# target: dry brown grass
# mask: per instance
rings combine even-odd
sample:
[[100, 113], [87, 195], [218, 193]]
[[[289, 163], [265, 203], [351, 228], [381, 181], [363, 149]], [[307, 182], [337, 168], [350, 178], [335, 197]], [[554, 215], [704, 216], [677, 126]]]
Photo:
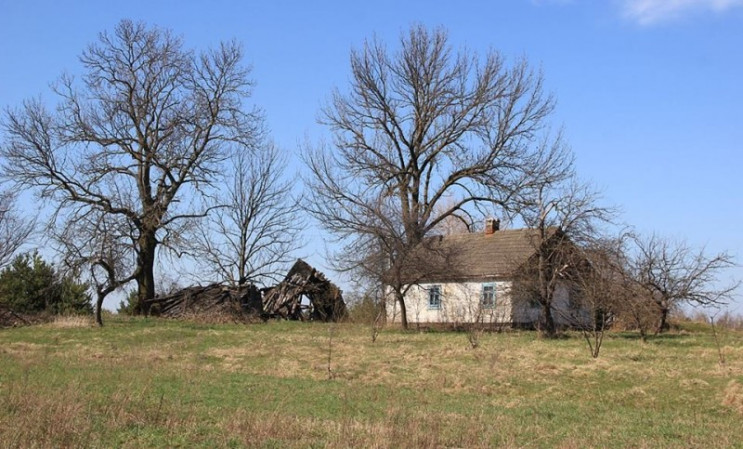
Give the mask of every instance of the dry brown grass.
[[[297, 448], [311, 447], [318, 437], [322, 437], [325, 449], [359, 447], [378, 449], [399, 448], [433, 448], [452, 447], [485, 448], [493, 447], [489, 442], [498, 432], [498, 421], [488, 421], [482, 417], [463, 419], [460, 415], [434, 416], [424, 411], [412, 412], [406, 409], [392, 408], [385, 411], [383, 420], [374, 421], [346, 418], [339, 421], [304, 417], [287, 417], [282, 413], [263, 414], [242, 410], [220, 421], [220, 427], [223, 432], [225, 445], [236, 441], [247, 447], [274, 447], [269, 443], [281, 441], [280, 447]], [[518, 447], [513, 440], [506, 439], [498, 446], [505, 448]]]
[[731, 380], [725, 389], [722, 403], [726, 406], [731, 408], [742, 414], [743, 414], [743, 385], [735, 380]]
[[728, 310], [719, 311], [695, 309], [687, 313], [678, 310], [675, 314], [674, 320], [679, 323], [694, 323], [708, 325], [711, 319], [719, 329], [734, 330], [743, 330], [743, 315], [734, 313]]
[[46, 325], [55, 328], [67, 329], [68, 328], [78, 328], [93, 327], [96, 325], [94, 321], [93, 317], [89, 316], [72, 315], [68, 316], [56, 316]]
[[53, 395], [39, 395], [21, 388], [14, 388], [4, 394], [2, 398], [2, 402], [7, 414], [12, 417], [12, 425], [6, 426], [0, 423], [0, 433], [3, 437], [1, 444], [5, 447], [82, 447], [91, 432], [91, 420], [86, 417], [87, 402], [80, 395], [79, 386], [69, 385], [60, 389]]

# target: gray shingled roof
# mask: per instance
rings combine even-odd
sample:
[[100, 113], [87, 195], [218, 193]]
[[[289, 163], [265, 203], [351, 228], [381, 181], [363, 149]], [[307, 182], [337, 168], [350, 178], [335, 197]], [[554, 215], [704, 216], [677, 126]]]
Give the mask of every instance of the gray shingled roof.
[[[438, 266], [440, 269], [423, 269], [424, 273], [418, 276], [416, 282], [453, 282], [457, 281], [499, 279], [511, 277], [514, 271], [535, 254], [539, 238], [538, 230], [532, 229], [513, 229], [511, 230], [498, 230], [491, 234], [477, 233], [459, 234], [436, 238], [423, 250], [426, 267]], [[549, 229], [549, 237], [555, 233], [556, 229]]]

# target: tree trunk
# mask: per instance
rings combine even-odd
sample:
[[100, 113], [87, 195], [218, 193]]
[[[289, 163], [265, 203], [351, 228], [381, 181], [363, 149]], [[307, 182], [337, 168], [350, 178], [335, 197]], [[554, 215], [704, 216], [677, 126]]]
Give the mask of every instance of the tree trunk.
[[655, 334], [659, 334], [669, 330], [670, 327], [667, 320], [670, 311], [669, 308], [661, 305], [660, 308], [660, 319], [658, 327]]
[[550, 279], [548, 271], [550, 268], [547, 259], [546, 249], [543, 243], [545, 240], [545, 231], [544, 226], [540, 226], [540, 241], [538, 263], [538, 272], [539, 302], [541, 302], [544, 319], [543, 327], [541, 331], [542, 336], [553, 338], [556, 334], [556, 330], [554, 321], [551, 310], [552, 296], [552, 292], [549, 285]]
[[155, 230], [142, 231], [138, 244], [138, 251], [137, 260], [141, 269], [136, 279], [138, 286], [138, 299], [137, 310], [146, 316], [150, 314], [150, 306], [146, 301], [155, 298], [154, 264], [157, 242], [155, 234]]
[[103, 326], [102, 315], [102, 306], [105, 296], [105, 295], [99, 292], [97, 296], [96, 302], [95, 313], [95, 318], [97, 325], [101, 327]]
[[379, 306], [381, 310], [380, 313], [380, 324], [384, 326], [387, 322], [387, 294], [386, 287], [383, 283], [379, 286], [381, 294], [379, 302]]
[[556, 328], [555, 324], [554, 319], [551, 312], [551, 306], [548, 304], [543, 305], [544, 323], [544, 327], [542, 330], [542, 335], [551, 338], [556, 336]]
[[647, 321], [644, 319], [643, 312], [636, 309], [633, 309], [632, 315], [634, 319], [635, 323], [640, 334], [641, 339], [643, 343], [647, 342]]
[[400, 314], [402, 329], [407, 330], [408, 328], [408, 322], [406, 308], [404, 300], [404, 296], [397, 288], [395, 292], [397, 302], [400, 306]]

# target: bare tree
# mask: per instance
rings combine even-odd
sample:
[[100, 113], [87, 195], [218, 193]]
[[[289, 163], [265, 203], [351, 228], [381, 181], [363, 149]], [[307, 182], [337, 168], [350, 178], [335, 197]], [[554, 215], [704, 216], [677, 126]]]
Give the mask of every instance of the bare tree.
[[[625, 329], [637, 330], [643, 342], [646, 342], [649, 334], [657, 325], [660, 314], [660, 310], [646, 290], [640, 287], [633, 265], [634, 259], [632, 252], [632, 245], [637, 237], [633, 232], [629, 231], [621, 234], [616, 238], [609, 240], [608, 254], [604, 258], [604, 269], [608, 272], [600, 279], [606, 289], [615, 293], [616, 299], [612, 302], [613, 308], [613, 323], [622, 325]], [[600, 295], [600, 290], [595, 293]]]
[[542, 153], [546, 156], [540, 162], [541, 176], [534, 181], [535, 187], [519, 197], [522, 202], [519, 213], [526, 226], [535, 230], [531, 242], [536, 254], [525, 266], [519, 268], [514, 294], [523, 300], [536, 301], [541, 309], [540, 331], [547, 337], [555, 337], [557, 330], [554, 315], [556, 294], [560, 288], [569, 291], [573, 288], [578, 274], [586, 261], [583, 255], [583, 249], [595, 243], [599, 238], [601, 225], [611, 222], [615, 213], [614, 209], [600, 204], [601, 195], [593, 186], [579, 180], [575, 172], [572, 154], [560, 145]]
[[59, 251], [63, 256], [64, 265], [73, 272], [86, 276], [95, 291], [96, 296], [95, 311], [95, 318], [98, 325], [103, 326], [102, 313], [103, 302], [108, 295], [136, 279], [141, 269], [133, 260], [135, 256], [131, 249], [136, 242], [136, 230], [129, 221], [120, 216], [104, 213], [98, 210], [78, 208], [72, 211], [72, 215], [63, 220], [61, 227], [52, 230], [53, 239], [59, 246]]
[[9, 191], [0, 192], [0, 269], [8, 264], [16, 253], [27, 241], [34, 229], [34, 220], [27, 219], [19, 215], [16, 206], [16, 195]]
[[630, 286], [632, 293], [630, 297], [626, 298], [627, 302], [618, 311], [618, 317], [625, 323], [631, 326], [631, 330], [637, 330], [643, 342], [647, 342], [648, 336], [657, 326], [660, 316], [660, 311], [656, 303], [635, 283]]
[[613, 325], [616, 318], [633, 306], [634, 292], [633, 286], [627, 272], [626, 241], [629, 235], [623, 232], [616, 237], [596, 239], [580, 250], [584, 262], [580, 269], [574, 271], [573, 284], [575, 306], [562, 312], [570, 325], [581, 332], [593, 357], [598, 358], [603, 343], [605, 332]]
[[636, 249], [632, 264], [633, 274], [638, 288], [645, 293], [646, 297], [651, 299], [660, 311], [660, 315], [656, 332], [662, 332], [668, 329], [668, 316], [671, 310], [683, 303], [699, 305], [715, 305], [726, 304], [740, 284], [740, 280], [722, 286], [717, 280], [725, 269], [735, 266], [734, 259], [730, 254], [723, 252], [710, 256], [705, 253], [704, 249], [694, 250], [687, 243], [680, 241], [673, 241], [654, 234], [648, 237], [639, 237], [635, 239]]
[[129, 223], [135, 230], [135, 240], [129, 249], [134, 255], [140, 304], [155, 296], [154, 267], [158, 246], [173, 247], [185, 220], [205, 215], [205, 208], [199, 206], [211, 185], [220, 176], [222, 163], [231, 151], [251, 148], [261, 125], [260, 116], [242, 105], [250, 91], [249, 71], [241, 65], [241, 49], [235, 42], [223, 43], [216, 49], [197, 54], [184, 48], [181, 40], [168, 31], [124, 20], [110, 33], [101, 33], [97, 42], [89, 46], [80, 59], [86, 73], [79, 82], [64, 74], [53, 89], [60, 102], [51, 110], [39, 100], [27, 100], [20, 109], [7, 109], [2, 125], [5, 136], [1, 151], [5, 159], [4, 172], [20, 186], [34, 188], [41, 198], [56, 205], [55, 217], [73, 211], [73, 216], [93, 211], [100, 216], [114, 216]]
[[283, 169], [286, 165], [286, 161], [272, 144], [266, 144], [259, 147], [252, 153], [240, 152], [233, 156], [231, 178], [224, 197], [218, 199], [219, 204], [197, 230], [194, 253], [206, 264], [212, 275], [229, 281], [234, 285], [272, 281], [277, 282], [282, 278], [285, 265], [293, 261], [291, 252], [301, 246], [298, 237], [303, 225], [298, 204], [300, 200], [292, 196], [292, 183], [283, 177]]
[[[540, 153], [551, 148], [534, 144], [553, 108], [553, 98], [544, 94], [541, 75], [531, 70], [524, 59], [509, 66], [501, 55], [493, 51], [481, 58], [465, 50], [452, 51], [445, 30], [416, 26], [401, 37], [399, 50], [391, 54], [383, 43], [373, 40], [351, 54], [351, 85], [346, 94], [336, 90], [330, 103], [323, 109], [321, 121], [333, 131], [332, 146], [325, 145], [308, 152], [306, 158], [311, 173], [308, 185], [313, 193], [308, 208], [311, 214], [344, 245], [339, 258], [340, 269], [355, 269], [374, 277], [391, 289], [399, 305], [402, 325], [408, 327], [404, 296], [410, 285], [410, 271], [425, 269], [426, 261], [414, 257], [414, 249], [445, 222], [454, 217], [469, 226], [496, 208], [509, 209], [515, 194], [529, 187], [539, 171], [538, 162], [545, 157]], [[452, 198], [458, 199], [447, 207], [439, 207]]]

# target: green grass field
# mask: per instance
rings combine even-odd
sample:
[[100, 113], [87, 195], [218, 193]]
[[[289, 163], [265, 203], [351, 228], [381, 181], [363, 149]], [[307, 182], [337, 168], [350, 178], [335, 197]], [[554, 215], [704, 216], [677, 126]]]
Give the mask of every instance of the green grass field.
[[553, 341], [540, 339], [531, 331], [481, 335], [479, 348], [472, 349], [465, 333], [383, 331], [374, 343], [368, 326], [349, 324], [336, 325], [284, 322], [249, 325], [207, 325], [152, 319], [111, 318], [103, 329], [72, 321], [0, 331], [0, 447], [213, 447], [316, 448], [373, 447], [534, 447], [557, 448], [590, 447], [743, 447], [743, 332], [725, 331], [721, 337], [725, 365], [721, 365], [711, 332], [700, 325], [642, 343], [632, 334], [609, 334], [599, 359], [593, 360], [579, 334]]

